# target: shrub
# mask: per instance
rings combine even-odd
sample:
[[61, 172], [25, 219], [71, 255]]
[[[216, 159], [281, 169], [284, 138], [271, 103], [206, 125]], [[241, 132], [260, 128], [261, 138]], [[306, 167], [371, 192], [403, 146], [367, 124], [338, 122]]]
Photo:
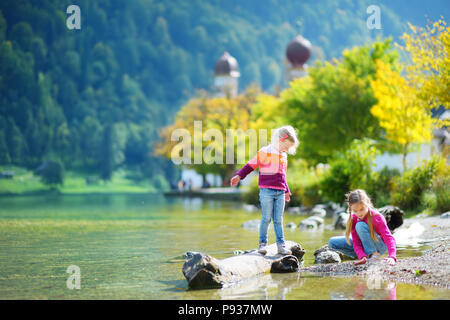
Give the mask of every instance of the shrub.
[[[445, 159], [438, 157], [433, 157], [431, 160], [413, 169], [408, 170], [401, 176], [393, 179], [393, 191], [391, 195], [391, 202], [395, 205], [405, 210], [420, 210], [424, 201], [424, 193], [432, 190], [433, 182], [436, 176], [435, 187], [441, 195], [440, 186], [441, 180], [435, 175], [439, 172], [444, 169], [445, 163]], [[430, 204], [430, 199], [428, 196], [426, 203]]]
[[436, 203], [435, 204], [435, 213], [439, 214], [445, 212], [450, 211], [450, 166], [445, 164], [445, 160], [443, 160], [438, 167], [434, 178], [432, 182], [431, 191], [434, 194]]
[[254, 178], [251, 183], [250, 186], [249, 191], [245, 192], [243, 195], [243, 200], [245, 203], [252, 204], [258, 206], [260, 205], [259, 196], [258, 178]]
[[310, 208], [316, 204], [322, 201], [322, 198], [319, 184], [322, 174], [322, 169], [308, 167], [308, 163], [302, 159], [291, 161], [288, 171], [288, 183], [292, 194], [289, 206], [293, 207], [296, 206], [304, 205]]
[[322, 191], [320, 190], [320, 186], [318, 180], [317, 182], [313, 182], [304, 186], [303, 188], [299, 190], [300, 204], [302, 204], [311, 209], [314, 205], [323, 201]]
[[37, 170], [37, 174], [41, 175], [41, 180], [44, 184], [53, 186], [58, 185], [63, 185], [64, 179], [64, 168], [60, 160], [48, 160]]
[[326, 173], [320, 183], [320, 188], [323, 192], [324, 197], [329, 200], [339, 203], [343, 202], [345, 194], [350, 190], [360, 188], [368, 190], [373, 182], [372, 168], [374, 165], [375, 158], [379, 153], [373, 141], [368, 139], [360, 140], [355, 139], [351, 144], [348, 150], [336, 154], [330, 162], [330, 169]]
[[351, 178], [349, 163], [343, 159], [338, 159], [340, 160], [336, 160], [330, 164], [330, 168], [329, 170], [320, 183], [320, 187], [326, 199], [333, 201], [333, 202], [342, 203], [344, 199], [344, 195], [350, 190], [351, 186], [350, 182]]
[[394, 177], [399, 177], [401, 172], [397, 169], [391, 169], [385, 166], [381, 171], [377, 172], [376, 171], [372, 172], [372, 179], [366, 190], [370, 197], [375, 207], [382, 207], [386, 205], [390, 204], [390, 197], [392, 190], [392, 184]]

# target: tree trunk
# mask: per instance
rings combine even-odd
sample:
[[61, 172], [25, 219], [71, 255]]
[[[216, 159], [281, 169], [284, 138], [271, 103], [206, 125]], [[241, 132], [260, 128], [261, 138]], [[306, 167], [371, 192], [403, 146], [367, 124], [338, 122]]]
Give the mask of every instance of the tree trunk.
[[301, 261], [306, 251], [297, 243], [290, 241], [286, 241], [286, 247], [292, 251], [292, 255], [283, 256], [277, 253], [277, 245], [273, 244], [267, 247], [267, 255], [260, 254], [255, 250], [236, 256], [220, 260], [205, 254], [198, 253], [184, 263], [182, 271], [188, 282], [190, 288], [221, 288], [240, 280], [270, 271], [274, 273], [287, 272], [296, 272], [299, 268], [299, 260]]
[[201, 173], [202, 179], [202, 189], [205, 185], [206, 181], [206, 173], [201, 172], [203, 173]]
[[403, 150], [403, 156], [402, 160], [403, 166], [403, 172], [406, 172], [407, 168], [406, 159], [407, 155], [407, 151], [408, 143], [406, 143], [405, 145], [404, 143]]

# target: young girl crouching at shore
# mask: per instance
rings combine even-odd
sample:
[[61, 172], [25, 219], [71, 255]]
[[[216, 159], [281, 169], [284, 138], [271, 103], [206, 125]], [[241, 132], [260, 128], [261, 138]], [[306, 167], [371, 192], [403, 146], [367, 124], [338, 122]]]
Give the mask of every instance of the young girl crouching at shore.
[[379, 257], [387, 251], [389, 256], [384, 260], [391, 265], [396, 264], [396, 242], [387, 225], [385, 218], [374, 208], [370, 199], [364, 190], [358, 189], [347, 193], [346, 198], [350, 214], [346, 226], [345, 236], [332, 237], [329, 241], [329, 247], [340, 252], [349, 257], [360, 259], [354, 263], [357, 265], [366, 263], [368, 259], [375, 259]]

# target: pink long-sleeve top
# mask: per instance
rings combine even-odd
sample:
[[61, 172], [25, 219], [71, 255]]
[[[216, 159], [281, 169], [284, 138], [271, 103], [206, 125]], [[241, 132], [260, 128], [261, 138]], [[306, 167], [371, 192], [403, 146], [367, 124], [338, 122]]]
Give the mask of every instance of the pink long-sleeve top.
[[279, 152], [276, 147], [270, 144], [268, 146], [262, 147], [252, 159], [241, 169], [236, 173], [242, 180], [251, 172], [257, 168], [259, 168], [259, 180], [258, 184], [259, 188], [270, 188], [282, 190], [291, 195], [286, 179], [287, 161], [287, 156], [286, 152]]
[[[390, 231], [388, 227], [385, 219], [383, 215], [374, 210], [370, 209], [370, 213], [372, 217], [372, 224], [375, 232], [380, 236], [382, 240], [385, 244], [387, 248], [388, 256], [392, 258], [396, 261], [396, 243], [395, 239]], [[352, 228], [351, 232], [353, 245], [354, 250], [358, 257], [359, 260], [366, 256], [363, 248], [362, 243], [356, 231], [355, 227], [357, 222], [362, 221], [367, 223], [367, 214], [361, 221], [357, 216], [352, 213]]]

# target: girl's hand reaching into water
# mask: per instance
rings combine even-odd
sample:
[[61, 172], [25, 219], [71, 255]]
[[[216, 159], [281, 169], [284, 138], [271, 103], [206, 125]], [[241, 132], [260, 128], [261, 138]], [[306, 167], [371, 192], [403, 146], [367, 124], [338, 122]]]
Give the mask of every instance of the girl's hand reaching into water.
[[230, 184], [232, 187], [237, 186], [237, 185], [241, 179], [239, 175], [235, 175], [235, 176], [231, 178]]
[[358, 265], [365, 264], [367, 261], [367, 257], [363, 257], [363, 258], [355, 262], [354, 261], [354, 265]]

